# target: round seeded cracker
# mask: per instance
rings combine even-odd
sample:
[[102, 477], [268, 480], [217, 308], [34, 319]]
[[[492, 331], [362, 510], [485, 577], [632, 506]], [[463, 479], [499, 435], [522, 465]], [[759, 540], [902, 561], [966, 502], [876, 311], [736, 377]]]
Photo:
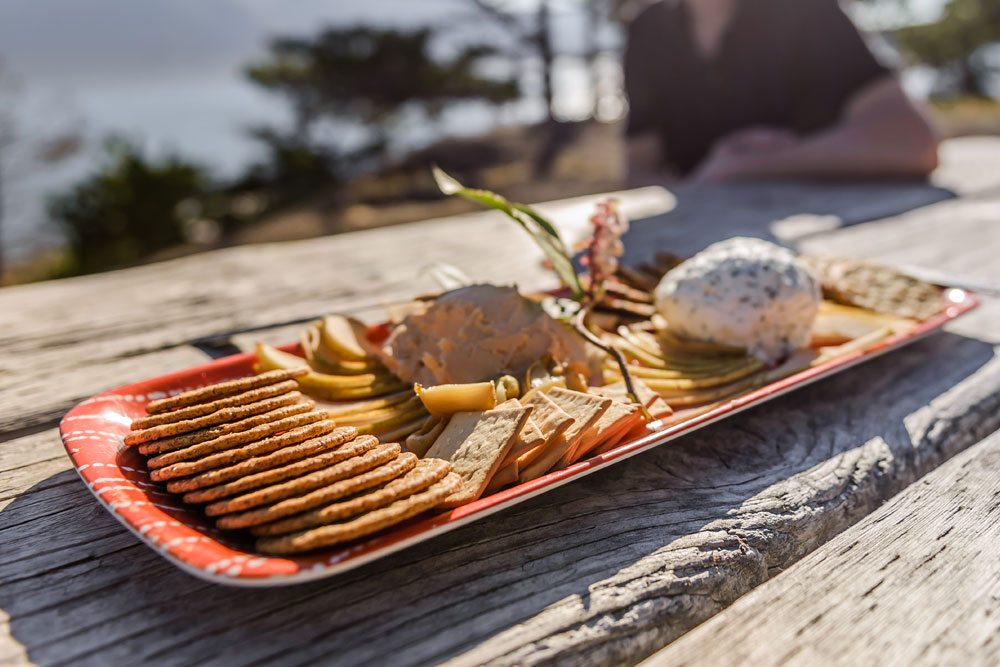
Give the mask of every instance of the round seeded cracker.
[[248, 431], [224, 436], [219, 438], [155, 456], [147, 460], [147, 466], [151, 469], [156, 469], [184, 461], [194, 460], [216, 452], [224, 451], [239, 445], [257, 441], [275, 433], [280, 433], [290, 429], [307, 425], [322, 420], [328, 419], [328, 414], [324, 411], [314, 411], [289, 417], [252, 428]]
[[332, 523], [385, 506], [421, 491], [444, 478], [451, 470], [450, 464], [445, 460], [432, 458], [419, 461], [414, 469], [383, 485], [342, 501], [282, 520], [254, 527], [250, 531], [257, 536], [270, 536], [290, 533]]
[[302, 399], [302, 394], [296, 390], [278, 396], [254, 402], [249, 404], [225, 408], [204, 416], [179, 421], [132, 432], [126, 435], [124, 439], [124, 445], [135, 445], [166, 437], [173, 436], [208, 427], [239, 420], [254, 415], [270, 411], [280, 407], [297, 403]]
[[189, 391], [170, 397], [149, 402], [146, 406], [147, 413], [152, 414], [189, 406], [244, 392], [250, 390], [302, 376], [309, 372], [306, 367], [287, 370], [277, 370], [218, 383], [205, 387]]
[[212, 503], [205, 507], [205, 511], [208, 516], [216, 516], [244, 512], [253, 508], [307, 495], [312, 491], [325, 488], [342, 481], [348, 481], [360, 474], [386, 464], [393, 466], [396, 471], [396, 476], [405, 473], [416, 464], [416, 455], [400, 456], [400, 447], [394, 443], [378, 446], [359, 456], [348, 459], [325, 469], [259, 489], [242, 495]]
[[245, 512], [223, 516], [218, 520], [217, 525], [222, 529], [244, 528], [270, 522], [343, 499], [370, 488], [378, 486], [398, 477], [416, 465], [415, 455], [407, 456], [405, 454], [385, 464], [310, 492], [304, 495], [283, 500], [271, 505], [261, 507]]
[[218, 468], [190, 477], [172, 480], [167, 483], [167, 490], [173, 493], [187, 493], [221, 484], [282, 466], [334, 448], [344, 449], [343, 457], [347, 458], [364, 452], [378, 444], [359, 440], [355, 427], [338, 427], [328, 434], [312, 438], [296, 444], [287, 446], [271, 453], [253, 457], [228, 466]]
[[805, 256], [805, 260], [816, 274], [826, 297], [841, 303], [901, 317], [925, 320], [942, 310], [942, 299], [937, 288], [891, 267], [860, 259]]
[[[154, 455], [186, 447], [227, 435], [238, 433], [244, 433], [255, 427], [267, 424], [295, 415], [311, 411], [315, 406], [315, 402], [311, 400], [305, 400], [292, 405], [286, 406], [264, 413], [252, 416], [239, 421], [199, 430], [173, 437], [160, 439], [138, 445], [139, 452], [145, 455]], [[234, 439], [231, 444], [251, 442], [257, 438], [251, 434], [240, 440]]]
[[426, 490], [395, 502], [385, 507], [369, 512], [347, 522], [323, 526], [304, 531], [282, 536], [261, 538], [256, 543], [257, 550], [264, 554], [275, 555], [295, 554], [359, 538], [399, 523], [434, 507], [461, 487], [462, 480], [456, 473], [450, 473], [442, 480], [434, 484]]
[[[231, 481], [186, 493], [183, 499], [189, 503], [204, 503], [216, 500], [330, 467], [334, 464], [361, 454], [377, 446], [379, 440], [373, 436], [361, 436], [331, 451], [324, 451], [315, 456], [293, 461], [286, 464], [239, 477]], [[236, 465], [248, 468], [247, 464], [254, 463], [254, 458]], [[288, 449], [286, 448], [267, 456], [275, 457]], [[331, 439], [336, 433], [322, 437]], [[211, 475], [216, 471], [204, 474]]]
[[293, 379], [258, 388], [232, 396], [209, 402], [195, 405], [136, 419], [132, 422], [131, 427], [133, 431], [140, 430], [206, 415], [225, 408], [243, 405], [283, 394], [297, 389], [298, 385]]
[[304, 426], [292, 429], [280, 434], [239, 447], [215, 453], [196, 460], [178, 463], [151, 471], [150, 478], [154, 481], [164, 481], [196, 474], [219, 468], [260, 455], [273, 452], [287, 446], [299, 443], [305, 440], [331, 432], [335, 427], [334, 421], [322, 420]]

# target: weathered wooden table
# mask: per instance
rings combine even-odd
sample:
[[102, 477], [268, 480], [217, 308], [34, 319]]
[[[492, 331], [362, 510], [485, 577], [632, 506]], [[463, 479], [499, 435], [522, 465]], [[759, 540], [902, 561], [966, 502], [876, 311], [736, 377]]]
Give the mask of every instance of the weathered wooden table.
[[[333, 579], [286, 589], [250, 590], [213, 586], [182, 573], [132, 537], [92, 499], [64, 456], [55, 423], [73, 403], [109, 387], [203, 362], [258, 340], [291, 341], [299, 325], [272, 326], [335, 310], [379, 318], [379, 304], [432, 287], [418, 270], [435, 260], [455, 264], [476, 278], [540, 287], [552, 284], [529, 240], [513, 225], [490, 212], [282, 245], [242, 247], [125, 271], [0, 290], [0, 663], [75, 664], [424, 664], [634, 663], [669, 644], [653, 663], [884, 663], [997, 662], [1000, 594], [1000, 437], [991, 434], [1000, 426], [1000, 299], [984, 298], [981, 308], [933, 337], [676, 441], [470, 526]], [[922, 264], [981, 278], [1000, 278], [1000, 140], [981, 138], [946, 143], [935, 185], [759, 185], [620, 192], [624, 206], [637, 219], [627, 240], [631, 261], [664, 247], [685, 254], [737, 232], [777, 238], [806, 249]], [[582, 233], [592, 198], [550, 204], [547, 209], [571, 235]]]

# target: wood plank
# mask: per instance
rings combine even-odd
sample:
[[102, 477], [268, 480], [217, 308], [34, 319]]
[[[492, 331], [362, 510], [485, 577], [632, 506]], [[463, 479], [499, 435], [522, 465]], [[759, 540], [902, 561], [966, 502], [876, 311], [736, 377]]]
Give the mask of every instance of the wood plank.
[[997, 162], [1000, 157], [1000, 136], [969, 136], [950, 139], [942, 143], [939, 152], [940, 166], [932, 176], [932, 183], [966, 197], [982, 193], [995, 192], [1000, 186], [1000, 173], [996, 172]]
[[238, 664], [273, 658], [299, 664], [337, 655], [346, 665], [369, 660], [391, 665], [452, 660], [457, 664], [534, 664], [551, 660], [606, 664], [639, 659], [710, 616], [878, 506], [889, 495], [1000, 424], [1000, 363], [993, 346], [953, 334], [945, 334], [750, 412], [737, 422], [719, 424], [462, 530], [332, 580], [282, 590], [253, 591], [208, 587], [173, 568], [138, 543], [95, 503], [69, 470], [40, 481], [0, 511], [0, 607], [10, 615], [10, 633], [37, 663], [103, 664], [154, 659], [165, 664], [212, 660]]
[[[125, 348], [140, 352], [177, 344], [216, 332], [322, 314], [335, 310], [369, 307], [402, 294], [408, 297], [434, 285], [419, 270], [436, 261], [453, 263], [480, 279], [507, 281], [523, 267], [531, 280], [551, 280], [551, 274], [538, 265], [539, 255], [526, 235], [499, 214], [481, 212], [418, 223], [295, 242], [236, 247], [120, 271], [0, 290], [0, 309], [8, 320], [0, 336], [0, 345], [11, 351], [29, 350], [36, 354], [67, 345], [82, 345], [94, 340], [118, 339]], [[616, 193], [630, 213], [641, 218], [669, 207], [673, 199], [659, 188]], [[557, 219], [577, 216], [593, 207], [593, 196], [551, 203], [542, 207]], [[491, 262], [479, 262], [484, 248], [490, 249]], [[52, 312], [62, 313], [58, 321], [50, 316]], [[16, 367], [16, 359], [4, 361]]]
[[47, 429], [37, 433], [32, 433], [8, 442], [0, 444], [0, 486], [4, 483], [5, 475], [12, 470], [25, 467], [40, 462], [57, 459], [62, 459], [68, 464], [65, 454], [65, 450], [61, 442], [57, 429]]
[[[24, 654], [40, 664], [192, 663], [242, 664], [276, 658], [295, 665], [324, 660], [405, 664], [451, 661], [457, 664], [619, 663], [639, 660], [712, 615], [863, 517], [912, 481], [1000, 426], [1000, 373], [995, 322], [1000, 320], [1000, 300], [986, 300], [979, 313], [912, 347], [796, 393], [461, 530], [335, 579], [283, 590], [251, 591], [211, 587], [178, 571], [135, 540], [96, 504], [57, 451], [54, 431], [8, 430], [0, 448], [4, 504], [0, 504], [0, 607], [9, 619], [0, 625], [0, 656]], [[142, 370], [162, 353], [190, 354], [185, 340], [224, 329], [257, 326], [343, 308], [375, 308], [381, 299], [421, 292], [416, 262], [403, 267], [386, 249], [397, 245], [425, 259], [450, 259], [478, 279], [501, 279], [513, 272], [524, 285], [537, 285], [547, 276], [526, 238], [508, 222], [488, 214], [307, 242], [237, 249], [91, 278], [0, 291], [0, 313], [16, 313], [0, 344], [18, 353], [0, 359], [1, 400], [9, 400], [23, 379], [40, 367], [73, 367], [66, 377], [72, 391], [88, 391], [92, 368], [121, 362], [104, 380], [114, 384], [155, 374]], [[772, 221], [795, 210], [840, 211], [852, 223], [938, 193], [887, 187], [798, 190], [790, 188], [680, 191], [674, 212], [637, 225], [628, 242], [641, 250], [678, 242], [697, 250], [717, 234], [770, 234]], [[971, 213], [965, 200], [951, 200], [880, 222], [804, 237], [803, 244], [827, 244], [853, 254], [898, 252], [900, 258], [960, 256], [961, 269], [1000, 279], [994, 257], [980, 249], [1000, 242], [1000, 231]], [[562, 207], [567, 229], [584, 226], [592, 197]], [[664, 204], [664, 191], [643, 189], [635, 194]], [[89, 345], [97, 339], [117, 344], [108, 355]], [[165, 303], [134, 307], [155, 292]], [[290, 329], [259, 333], [285, 341]], [[940, 234], [940, 222], [950, 216], [953, 233]], [[46, 403], [50, 421], [64, 398]], [[237, 337], [240, 346], [252, 343], [255, 333]], [[67, 312], [64, 321], [52, 322], [50, 312]]]
[[33, 354], [26, 350], [13, 354], [18, 359], [0, 377], [0, 448], [4, 448], [3, 434], [54, 423], [78, 402], [90, 396], [126, 383], [182, 369], [209, 361], [209, 356], [191, 346], [176, 347], [135, 355], [114, 346], [114, 341], [95, 343], [77, 346], [79, 354], [71, 352], [72, 345], [60, 352], [70, 356], [63, 359], [53, 359], [53, 355]]
[[[516, 277], [528, 284], [552, 285], [552, 274], [541, 266], [539, 254], [528, 237], [505, 219], [488, 211], [429, 223], [380, 229], [301, 242], [240, 247], [127, 270], [0, 290], [0, 312], [4, 313], [5, 326], [0, 332], [0, 433], [50, 422], [82, 398], [114, 386], [200, 363], [208, 357], [186, 346], [191, 340], [229, 330], [263, 326], [338, 311], [361, 311], [434, 289], [434, 284], [419, 270], [434, 261], [452, 262], [477, 278], [502, 282]], [[670, 196], [659, 189], [621, 194], [635, 215], [642, 215], [669, 205]], [[593, 197], [556, 203], [550, 209], [575, 216], [592, 206]], [[490, 262], [478, 261], [485, 247], [490, 249]], [[261, 279], [262, 267], [266, 267], [267, 279]]]
[[1000, 431], [934, 470], [862, 521], [642, 664], [646, 666], [742, 664], [767, 665], [846, 665], [869, 664], [920, 665], [994, 665], [1000, 655], [1000, 615], [994, 614], [1000, 594], [1000, 562], [995, 556], [1000, 537]]
[[803, 251], [833, 255], [846, 255], [874, 258], [888, 263], [917, 265], [952, 272], [973, 278], [998, 279], [996, 243], [1000, 242], [997, 222], [1000, 195], [988, 197], [950, 200], [881, 220], [874, 224], [858, 226], [828, 234], [819, 235], [803, 241], [800, 246]]
[[[150, 364], [147, 372], [136, 371], [130, 358], [166, 350], [221, 332], [270, 325], [336, 311], [353, 312], [411, 296], [435, 287], [419, 270], [434, 261], [453, 263], [477, 280], [510, 281], [513, 277], [523, 286], [544, 287], [552, 284], [552, 275], [540, 266], [538, 251], [521, 231], [493, 211], [299, 242], [239, 247], [116, 272], [0, 290], [0, 307], [6, 325], [0, 333], [0, 347], [6, 351], [0, 363], [0, 432], [49, 421], [80, 398], [115, 385], [188, 365]], [[952, 196], [950, 191], [938, 186], [892, 183], [830, 186], [796, 184], [677, 188], [672, 194], [655, 187], [614, 194], [630, 216], [640, 219], [626, 240], [630, 261], [645, 259], [654, 249], [667, 248], [683, 253], [694, 252], [715, 240], [736, 234], [773, 237], [773, 221], [804, 213], [835, 218], [840, 226], [880, 217]], [[996, 158], [988, 139], [947, 143], [937, 183], [956, 189], [973, 165], [975, 173], [1000, 173], [983, 168]], [[584, 197], [541, 205], [571, 239], [584, 235], [595, 197]], [[980, 179], [970, 190], [983, 191], [993, 182]], [[258, 278], [266, 269], [268, 280]]]

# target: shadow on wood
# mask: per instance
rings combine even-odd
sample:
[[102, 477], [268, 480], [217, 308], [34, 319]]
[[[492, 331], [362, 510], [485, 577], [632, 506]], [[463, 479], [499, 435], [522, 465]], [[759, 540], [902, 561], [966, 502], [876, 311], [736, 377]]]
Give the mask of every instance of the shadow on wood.
[[877, 183], [870, 182], [834, 184], [776, 183], [763, 187], [753, 184], [679, 186], [671, 189], [677, 204], [667, 213], [635, 221], [624, 240], [626, 250], [625, 263], [632, 264], [649, 260], [656, 251], [666, 250], [686, 257], [714, 242], [734, 236], [751, 236], [789, 245], [811, 236], [897, 214], [954, 197], [950, 190], [920, 182]]
[[291, 664], [332, 663], [424, 664], [453, 659], [456, 664], [531, 664], [562, 661], [595, 664], [634, 661], [650, 654], [849, 526], [907, 484], [1000, 425], [1000, 364], [991, 345], [947, 332], [707, 428], [465, 528], [330, 580], [273, 590], [233, 589], [207, 584], [182, 573], [142, 545], [99, 507], [72, 472], [62, 472], [31, 488], [0, 512], [0, 607], [8, 613], [11, 633], [37, 665], [139, 663], [145, 660], [238, 664], [275, 659]]

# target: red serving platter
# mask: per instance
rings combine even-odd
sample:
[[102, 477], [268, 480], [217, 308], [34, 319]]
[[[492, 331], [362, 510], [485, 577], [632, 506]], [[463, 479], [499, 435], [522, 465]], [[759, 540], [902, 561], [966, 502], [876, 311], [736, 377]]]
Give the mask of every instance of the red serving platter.
[[372, 537], [298, 557], [268, 557], [252, 552], [252, 543], [240, 533], [220, 531], [196, 508], [184, 504], [161, 485], [150, 480], [142, 455], [122, 443], [133, 419], [145, 414], [144, 405], [154, 399], [252, 373], [254, 354], [238, 354], [193, 368], [119, 387], [81, 402], [62, 419], [60, 429], [63, 443], [80, 477], [102, 505], [132, 533], [178, 567], [199, 578], [228, 585], [266, 587], [293, 584], [335, 575], [480, 519], [702, 427], [854, 365], [903, 346], [935, 330], [979, 305], [973, 293], [952, 287], [942, 292], [946, 304], [941, 313], [919, 324], [914, 330], [887, 338], [874, 345], [789, 376], [683, 420], [623, 442], [612, 449], [532, 481], [505, 490], [450, 511], [428, 513]]

